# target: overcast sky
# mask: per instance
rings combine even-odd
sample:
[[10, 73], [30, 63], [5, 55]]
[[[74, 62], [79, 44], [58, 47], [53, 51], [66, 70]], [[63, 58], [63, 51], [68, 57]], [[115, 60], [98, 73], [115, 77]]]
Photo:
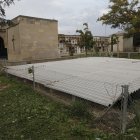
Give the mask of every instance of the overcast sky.
[[92, 32], [94, 36], [97, 35], [103, 35], [101, 36], [109, 35], [113, 33], [119, 31], [111, 29], [109, 26], [102, 26], [102, 22], [97, 22], [97, 18], [101, 16], [103, 13], [107, 11], [108, 3], [109, 5], [109, 0], [21, 0], [17, 2], [14, 3], [16, 4], [11, 6], [7, 8], [6, 9], [6, 16], [9, 20], [19, 15], [23, 15], [30, 16], [45, 18], [50, 19], [54, 19], [58, 20], [59, 25], [58, 29], [59, 33], [70, 34], [75, 34], [76, 29], [80, 29], [82, 28], [82, 24], [86, 22], [89, 24], [89, 27]]

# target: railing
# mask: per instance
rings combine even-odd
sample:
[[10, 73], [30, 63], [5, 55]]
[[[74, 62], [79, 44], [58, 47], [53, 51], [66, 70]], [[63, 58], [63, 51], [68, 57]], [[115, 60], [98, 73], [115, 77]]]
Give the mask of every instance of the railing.
[[104, 53], [100, 52], [99, 55], [100, 56], [108, 56], [113, 57], [122, 58], [135, 59], [140, 59], [140, 52], [125, 52], [111, 53], [113, 52], [109, 53], [106, 53], [102, 52]]
[[[85, 53], [83, 54], [84, 53], [80, 54], [74, 54], [73, 58], [88, 57], [114, 57], [121, 58], [136, 59], [140, 59], [140, 52], [121, 52], [117, 53], [111, 52], [97, 52], [99, 53], [92, 52], [88, 52], [87, 57]], [[68, 57], [70, 56], [66, 56], [64, 57]]]
[[78, 54], [74, 53], [73, 56], [69, 56], [69, 54], [65, 55], [61, 55], [61, 58], [75, 58], [90, 57], [116, 57], [121, 58], [136, 59], [140, 59], [140, 52], [117, 52], [119, 53], [115, 52], [100, 52], [96, 53], [92, 51], [88, 51], [87, 55], [84, 53]]

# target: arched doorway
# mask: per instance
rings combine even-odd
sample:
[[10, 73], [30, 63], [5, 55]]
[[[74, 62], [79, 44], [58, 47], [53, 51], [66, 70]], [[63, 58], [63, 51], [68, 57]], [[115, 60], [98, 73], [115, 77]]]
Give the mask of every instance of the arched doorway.
[[6, 58], [7, 60], [7, 48], [5, 48], [5, 46], [3, 38], [0, 37], [0, 58]]

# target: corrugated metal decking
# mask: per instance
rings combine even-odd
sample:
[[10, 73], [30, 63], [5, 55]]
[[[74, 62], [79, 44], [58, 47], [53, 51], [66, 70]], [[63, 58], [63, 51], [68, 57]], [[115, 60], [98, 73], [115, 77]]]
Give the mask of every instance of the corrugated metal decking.
[[[131, 93], [139, 89], [140, 89], [140, 60], [110, 58], [104, 57], [106, 58], [94, 57], [91, 58], [82, 58], [70, 60], [59, 61], [34, 64], [35, 68], [35, 81], [43, 84], [47, 87], [68, 93], [88, 100], [106, 106], [113, 104], [120, 96], [122, 91], [121, 86], [124, 85], [129, 85], [129, 89], [130, 93]], [[29, 65], [25, 65], [8, 67], [8, 73], [21, 77], [32, 80], [32, 75], [28, 74], [28, 70], [27, 69], [32, 66], [30, 63]]]

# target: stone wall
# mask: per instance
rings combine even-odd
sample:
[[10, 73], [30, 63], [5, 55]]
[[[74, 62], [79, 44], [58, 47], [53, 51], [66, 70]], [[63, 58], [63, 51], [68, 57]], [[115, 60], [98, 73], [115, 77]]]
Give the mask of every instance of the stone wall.
[[20, 40], [19, 27], [19, 23], [18, 25], [11, 27], [7, 30], [8, 34], [8, 38], [7, 36], [8, 40], [8, 48], [7, 46], [8, 50], [7, 50], [8, 52], [8, 60], [13, 62], [14, 61], [22, 61], [21, 51]]
[[[58, 22], [55, 20], [44, 19], [31, 17], [21, 16], [19, 16], [16, 18], [12, 20], [17, 24], [14, 26], [9, 28], [8, 31], [8, 60], [12, 62], [25, 61], [41, 60], [46, 59], [50, 59], [59, 58], [58, 43]], [[13, 38], [14, 40], [14, 46], [13, 43]]]
[[58, 50], [58, 27], [57, 22], [48, 20], [33, 20], [27, 19], [25, 22], [25, 20], [19, 24], [20, 28], [20, 37], [21, 43], [20, 41], [21, 49], [21, 53], [23, 60], [33, 60], [53, 58], [58, 58], [59, 57]]
[[124, 38], [124, 52], [133, 52], [134, 51], [133, 42], [133, 37], [129, 37], [131, 38]]
[[[133, 52], [133, 38], [132, 37], [130, 38], [124, 38], [123, 35], [118, 35], [118, 44], [113, 45], [113, 52], [116, 52], [114, 53], [119, 52]], [[111, 51], [111, 46], [109, 46], [109, 50]]]

